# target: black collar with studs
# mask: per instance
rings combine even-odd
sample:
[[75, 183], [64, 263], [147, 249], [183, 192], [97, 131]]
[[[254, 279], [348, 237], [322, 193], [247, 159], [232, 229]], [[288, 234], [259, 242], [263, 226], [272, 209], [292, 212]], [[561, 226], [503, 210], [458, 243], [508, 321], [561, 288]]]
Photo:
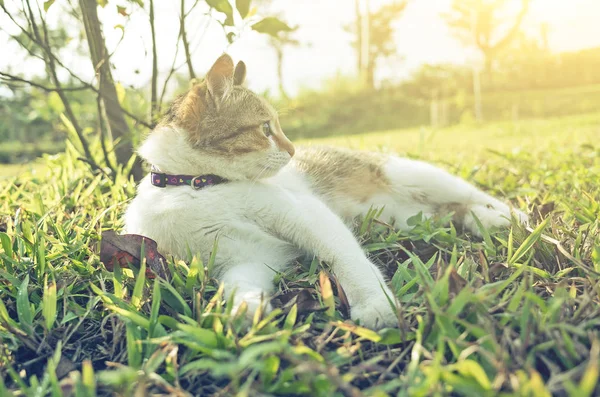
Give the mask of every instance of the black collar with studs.
[[195, 189], [201, 189], [207, 186], [216, 185], [227, 181], [225, 179], [215, 175], [202, 175], [198, 176], [184, 175], [176, 175], [163, 173], [153, 170], [151, 172], [151, 184], [157, 187], [164, 188], [167, 186], [180, 186], [185, 185], [190, 186]]

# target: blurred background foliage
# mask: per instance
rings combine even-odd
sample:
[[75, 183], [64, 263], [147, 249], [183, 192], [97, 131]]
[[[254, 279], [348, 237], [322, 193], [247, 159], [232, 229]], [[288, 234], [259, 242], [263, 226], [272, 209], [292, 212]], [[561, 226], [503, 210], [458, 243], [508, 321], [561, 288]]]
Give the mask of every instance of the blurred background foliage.
[[[410, 1], [380, 1], [373, 5], [367, 0], [339, 2], [339, 7], [354, 7], [355, 20], [343, 27], [349, 36], [347, 44], [354, 49], [356, 61], [355, 73], [327, 77], [317, 88], [301, 87], [291, 94], [286, 91], [285, 77], [294, 67], [284, 62], [290, 49], [312, 46], [286, 23], [284, 14], [272, 11], [274, 1], [216, 0], [172, 2], [172, 7], [179, 9], [177, 47], [170, 70], [159, 69], [156, 62], [163, 55], [155, 48], [162, 29], [154, 26], [154, 1], [97, 1], [98, 7], [104, 17], [113, 13], [127, 22], [141, 15], [150, 29], [139, 31], [125, 23], [113, 27], [122, 32], [121, 40], [131, 35], [144, 35], [149, 46], [146, 51], [153, 68], [146, 84], [134, 85], [114, 78], [119, 105], [116, 109], [127, 122], [126, 131], [119, 131], [106, 105], [112, 100], [103, 96], [101, 64], [108, 63], [109, 81], [125, 66], [112, 63], [110, 57], [117, 48], [109, 48], [102, 37], [91, 37], [85, 26], [86, 1], [2, 1], [2, 34], [8, 49], [16, 51], [0, 65], [0, 164], [28, 162], [45, 153], [54, 153], [64, 149], [66, 139], [72, 139], [84, 158], [91, 155], [85, 151], [86, 139], [100, 137], [107, 147], [107, 159], [87, 159], [92, 166], [111, 171], [112, 138], [131, 150], [156, 122], [172, 98], [189, 87], [190, 82], [203, 76], [194, 64], [195, 55], [211, 44], [202, 39], [209, 25], [222, 27], [223, 51], [239, 40], [265, 42], [264, 51], [276, 53], [277, 73], [271, 77], [275, 88], [263, 92], [279, 109], [284, 130], [292, 139], [309, 138], [420, 126], [438, 128], [456, 124], [582, 114], [596, 111], [600, 102], [600, 47], [564, 52], [552, 51], [547, 39], [552, 27], [545, 23], [527, 25], [527, 16], [536, 0], [453, 0], [444, 12], [431, 8], [431, 13], [439, 13], [451, 35], [473, 54], [465, 63], [424, 63], [400, 80], [377, 76], [382, 64], [402, 65], [396, 31], [399, 25], [412, 22], [403, 18]], [[89, 56], [95, 41], [97, 48], [106, 48], [106, 56], [98, 63], [95, 76]], [[58, 13], [60, 23], [50, 23], [49, 12]], [[190, 47], [189, 31], [201, 38]], [[128, 157], [117, 154], [114, 163], [125, 163]], [[113, 29], [98, 18], [98, 29]], [[251, 65], [250, 75], [260, 72], [260, 65]], [[42, 66], [35, 68], [29, 65], [41, 61]]]

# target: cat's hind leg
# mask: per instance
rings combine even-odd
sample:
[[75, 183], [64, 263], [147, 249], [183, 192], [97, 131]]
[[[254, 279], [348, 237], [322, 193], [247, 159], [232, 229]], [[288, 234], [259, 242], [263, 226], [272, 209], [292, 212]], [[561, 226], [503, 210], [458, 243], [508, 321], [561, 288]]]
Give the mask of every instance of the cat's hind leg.
[[426, 217], [437, 215], [444, 216], [454, 211], [454, 220], [473, 233], [477, 235], [481, 234], [474, 217], [478, 218], [484, 228], [501, 227], [509, 226], [513, 215], [524, 224], [527, 220], [527, 216], [522, 212], [512, 208], [503, 202], [482, 191], [464, 180], [430, 164], [420, 161], [390, 156], [388, 160], [383, 166], [383, 172], [389, 183], [389, 191], [373, 196], [372, 204], [376, 206], [385, 205], [383, 216], [394, 216], [399, 228], [405, 227], [407, 218], [420, 212]]

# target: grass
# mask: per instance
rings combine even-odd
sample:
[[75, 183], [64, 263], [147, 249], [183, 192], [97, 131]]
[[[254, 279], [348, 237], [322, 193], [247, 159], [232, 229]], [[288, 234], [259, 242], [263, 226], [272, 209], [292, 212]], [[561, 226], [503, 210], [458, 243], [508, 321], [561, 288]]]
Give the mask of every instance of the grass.
[[43, 154], [54, 154], [64, 150], [64, 142], [54, 142], [41, 139], [37, 139], [33, 142], [15, 141], [0, 141], [0, 164], [5, 163], [22, 163], [26, 161], [31, 161]]
[[44, 167], [44, 163], [41, 161], [36, 161], [27, 163], [19, 164], [0, 164], [0, 180], [16, 177], [29, 173], [38, 174], [43, 172]]
[[247, 330], [241, 314], [233, 314], [217, 282], [211, 276], [211, 263], [169, 261], [171, 280], [148, 279], [143, 269], [106, 269], [99, 261], [97, 246], [102, 230], [122, 228], [120, 216], [135, 187], [120, 175], [114, 184], [101, 175], [92, 176], [69, 146], [65, 155], [49, 159], [45, 175], [34, 174], [0, 182], [0, 396], [10, 391], [17, 395], [144, 395], [154, 393], [185, 395], [429, 396], [433, 395], [504, 396], [597, 395], [600, 358], [600, 186], [600, 148], [598, 144], [600, 114], [559, 119], [456, 127], [437, 131], [420, 130], [394, 131], [323, 140], [317, 142], [386, 150], [434, 161], [492, 192], [505, 197], [532, 215], [529, 231], [515, 225], [511, 230], [486, 233], [480, 241], [438, 221], [412, 218], [413, 230], [400, 234], [369, 216], [356, 224], [362, 244], [390, 278], [398, 301], [398, 327], [374, 332], [345, 321], [346, 308], [327, 274], [327, 267], [309, 259], [297, 263], [289, 272], [276, 276], [279, 289], [274, 313], [256, 317]]

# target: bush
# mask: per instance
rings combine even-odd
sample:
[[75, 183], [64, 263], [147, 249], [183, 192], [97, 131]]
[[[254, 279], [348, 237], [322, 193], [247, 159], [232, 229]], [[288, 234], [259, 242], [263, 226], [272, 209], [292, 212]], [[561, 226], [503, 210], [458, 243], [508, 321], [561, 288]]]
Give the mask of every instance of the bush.
[[[394, 87], [387, 87], [379, 90], [339, 89], [302, 93], [297, 99], [280, 105], [285, 111], [280, 112], [283, 130], [292, 139], [310, 138], [353, 134], [385, 130], [431, 125], [431, 98], [426, 98], [424, 91], [415, 91], [408, 84]], [[559, 89], [483, 93], [482, 103], [483, 117], [485, 121], [513, 120], [574, 115], [596, 112], [600, 101], [600, 85]], [[437, 105], [441, 112], [439, 116], [442, 126], [456, 124], [473, 119], [474, 98], [471, 94], [458, 90], [453, 96], [440, 96]]]

